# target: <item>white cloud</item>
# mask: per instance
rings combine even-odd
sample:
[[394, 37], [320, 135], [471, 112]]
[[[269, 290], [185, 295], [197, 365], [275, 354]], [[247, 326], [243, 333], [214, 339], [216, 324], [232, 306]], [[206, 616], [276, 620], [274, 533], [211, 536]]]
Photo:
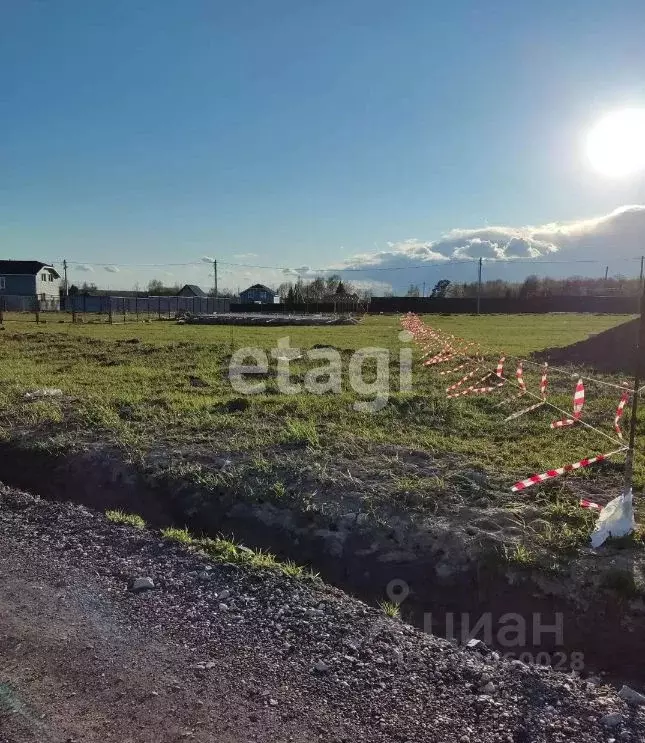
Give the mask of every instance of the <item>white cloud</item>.
[[408, 239], [400, 242], [387, 242], [389, 250], [359, 254], [345, 260], [341, 265], [337, 266], [338, 269], [349, 268], [390, 268], [403, 267], [412, 262], [417, 263], [444, 261], [449, 258], [436, 250], [432, 242], [424, 242], [417, 239]]
[[112, 265], [106, 265], [105, 267], [104, 265], [104, 270], [111, 273], [119, 273], [120, 271], [119, 267]]
[[233, 257], [240, 260], [248, 260], [259, 257], [258, 256], [258, 254], [250, 252], [248, 253], [234, 254]]
[[74, 270], [75, 270], [83, 272], [94, 272], [94, 268], [91, 265], [87, 264], [81, 264], [76, 266], [75, 265]]
[[[343, 273], [344, 278], [390, 282], [400, 291], [410, 283], [433, 282], [442, 277], [453, 281], [476, 280], [476, 268], [472, 262], [481, 257], [487, 265], [485, 275], [492, 279], [502, 270], [504, 278], [519, 279], [530, 273], [561, 276], [579, 273], [580, 269], [568, 261], [597, 261], [614, 266], [613, 273], [637, 274], [636, 259], [645, 252], [645, 205], [622, 206], [608, 214], [593, 218], [523, 227], [486, 225], [482, 227], [469, 229], [460, 228], [451, 230], [435, 240], [407, 239], [387, 243], [387, 249], [355, 254], [330, 268]], [[513, 268], [518, 259], [523, 261]], [[562, 265], [553, 265], [553, 259]]]
[[347, 281], [355, 291], [365, 291], [369, 290], [373, 295], [378, 296], [382, 295], [392, 290], [392, 286], [389, 282], [374, 280], [353, 280], [348, 276]]
[[552, 223], [540, 226], [511, 227], [507, 226], [488, 226], [472, 229], [453, 229], [435, 241], [423, 241], [416, 238], [387, 243], [389, 250], [359, 254], [345, 260], [339, 268], [358, 268], [367, 270], [371, 268], [394, 269], [426, 264], [431, 265], [451, 260], [484, 258], [490, 260], [539, 259], [557, 256], [561, 260], [571, 259], [608, 260], [612, 257], [635, 257], [644, 253], [643, 236], [645, 232], [645, 205], [619, 207], [608, 215], [564, 223]]

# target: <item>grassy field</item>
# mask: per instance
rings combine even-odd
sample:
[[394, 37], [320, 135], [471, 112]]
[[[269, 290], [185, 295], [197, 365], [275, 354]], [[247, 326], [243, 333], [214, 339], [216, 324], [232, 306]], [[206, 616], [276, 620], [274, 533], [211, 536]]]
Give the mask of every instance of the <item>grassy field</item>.
[[[160, 450], [182, 452], [184, 472], [202, 480], [225, 477], [242, 490], [267, 491], [276, 499], [305, 499], [317, 508], [321, 499], [381, 512], [396, 509], [427, 515], [479, 507], [504, 508], [509, 514], [528, 497], [510, 496], [509, 487], [519, 478], [617, 447], [600, 435], [582, 427], [552, 431], [548, 422], [562, 416], [546, 408], [510, 423], [503, 423], [508, 412], [527, 404], [518, 402], [497, 406], [506, 393], [447, 401], [444, 388], [459, 376], [443, 377], [419, 364], [416, 348], [412, 392], [399, 392], [399, 350], [410, 345], [399, 340], [400, 317], [368, 316], [355, 326], [266, 328], [231, 326], [190, 326], [161, 321], [137, 324], [63, 324], [50, 317], [45, 325], [9, 319], [0, 338], [0, 398], [2, 431], [7, 438], [20, 429], [55, 447], [89, 438], [115, 443], [140, 459]], [[478, 341], [487, 351], [491, 370], [501, 351], [518, 357], [552, 346], [564, 346], [628, 320], [627, 316], [562, 315], [510, 316], [427, 316], [425, 321], [447, 332]], [[342, 393], [284, 395], [277, 387], [275, 361], [271, 361], [263, 394], [242, 395], [231, 388], [228, 371], [231, 354], [244, 346], [272, 350], [286, 336], [292, 348], [334, 347], [342, 358]], [[531, 501], [546, 506], [572, 526], [572, 535], [551, 535], [552, 539], [578, 540], [591, 521], [576, 505], [578, 490], [606, 500], [618, 492], [621, 461], [616, 460], [552, 486], [531, 491]], [[354, 410], [354, 402], [373, 398], [351, 388], [347, 374], [353, 350], [370, 346], [388, 350], [391, 394], [387, 405], [375, 414]], [[588, 384], [585, 419], [611, 436], [617, 390]], [[551, 375], [549, 400], [570, 411], [574, 378]], [[61, 388], [64, 397], [25, 402], [24, 392], [45, 387]], [[303, 358], [290, 364], [297, 383], [322, 362]], [[209, 466], [210, 457], [226, 457], [233, 463], [225, 475]], [[472, 471], [484, 473], [497, 495], [477, 489]], [[538, 370], [525, 373], [528, 388], [537, 391]], [[638, 485], [642, 487], [645, 471], [639, 458], [636, 468]], [[506, 371], [512, 377], [515, 361]]]

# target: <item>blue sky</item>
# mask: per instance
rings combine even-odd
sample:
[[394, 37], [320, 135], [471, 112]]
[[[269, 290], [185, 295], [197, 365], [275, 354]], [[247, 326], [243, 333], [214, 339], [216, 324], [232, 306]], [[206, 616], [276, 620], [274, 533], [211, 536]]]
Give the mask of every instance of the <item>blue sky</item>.
[[[209, 254], [224, 262], [287, 266], [366, 265], [365, 277], [405, 285], [409, 272], [369, 272], [370, 252], [386, 251], [373, 266], [411, 258], [405, 240], [428, 246], [450, 231], [500, 226], [514, 228], [609, 215], [618, 206], [645, 202], [645, 188], [635, 179], [613, 182], [590, 171], [581, 148], [586, 128], [606, 110], [645, 103], [645, 5], [641, 2], [469, 2], [431, 3], [426, 0], [240, 0], [236, 2], [181, 0], [0, 0], [0, 236], [3, 257], [74, 261], [122, 266], [120, 277], [97, 269], [78, 278], [125, 288], [153, 277], [208, 284], [209, 267], [131, 270], [126, 263], [185, 263]], [[223, 268], [223, 284], [282, 280], [279, 272]]]

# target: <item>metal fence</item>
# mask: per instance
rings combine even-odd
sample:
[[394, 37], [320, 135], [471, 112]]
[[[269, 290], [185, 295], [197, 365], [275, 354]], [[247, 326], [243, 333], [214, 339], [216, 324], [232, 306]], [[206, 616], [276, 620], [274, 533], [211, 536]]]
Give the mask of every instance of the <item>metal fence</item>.
[[226, 298], [203, 297], [161, 296], [151, 297], [74, 295], [66, 298], [64, 305], [65, 311], [75, 314], [91, 314], [110, 315], [114, 318], [126, 316], [130, 316], [134, 319], [170, 318], [181, 313], [202, 314], [210, 314], [230, 311], [230, 300]]
[[197, 315], [230, 312], [230, 302], [229, 298], [164, 296], [152, 297], [120, 296], [73, 295], [61, 300], [43, 300], [30, 296], [0, 295], [0, 322], [15, 320], [45, 322], [53, 316], [60, 322], [81, 322], [86, 321], [114, 323], [119, 322], [133, 322], [157, 319], [171, 319], [182, 313], [189, 313]]

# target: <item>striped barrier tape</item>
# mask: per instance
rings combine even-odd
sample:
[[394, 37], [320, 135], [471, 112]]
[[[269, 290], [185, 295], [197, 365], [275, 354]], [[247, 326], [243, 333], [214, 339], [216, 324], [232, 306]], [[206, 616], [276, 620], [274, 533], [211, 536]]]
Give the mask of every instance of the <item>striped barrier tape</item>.
[[601, 511], [603, 507], [598, 504], [587, 499], [580, 499], [579, 506], [583, 508], [588, 509]]
[[503, 420], [506, 422], [516, 419], [525, 414], [531, 412], [544, 406], [546, 401], [541, 401], [510, 415]]
[[439, 364], [450, 360], [454, 358], [456, 354], [453, 352], [443, 354], [441, 353], [429, 359], [427, 359], [422, 363], [426, 366], [430, 366]]
[[[447, 395], [448, 399], [471, 394], [482, 394], [490, 392], [503, 386], [507, 382], [503, 377], [503, 369], [505, 357], [501, 357], [497, 365], [495, 373], [490, 372], [480, 379], [477, 383], [457, 392], [453, 392]], [[501, 379], [500, 383], [486, 386], [477, 386], [485, 382], [491, 375]], [[447, 388], [447, 392], [454, 388]]]
[[549, 363], [545, 362], [540, 384], [540, 394], [546, 399], [547, 379], [548, 368], [548, 364]]
[[573, 418], [566, 418], [555, 421], [550, 424], [550, 428], [553, 429], [565, 427], [573, 425], [580, 419], [585, 400], [585, 393], [583, 380], [580, 378], [577, 383], [574, 393], [573, 404]]
[[630, 395], [629, 391], [624, 391], [621, 396], [616, 412], [614, 420], [614, 428], [619, 438], [622, 440], [623, 436], [622, 431], [620, 426], [620, 422], [623, 415], [626, 404], [629, 399]]
[[461, 370], [467, 366], [468, 366], [469, 362], [467, 361], [449, 370], [444, 370], [439, 372], [439, 376], [443, 376], [451, 374]]
[[534, 485], [554, 478], [571, 471], [586, 467], [598, 462], [603, 461], [615, 455], [626, 451], [628, 447], [620, 447], [622, 448], [606, 453], [595, 456], [596, 457], [585, 458], [574, 463], [565, 465], [555, 469], [550, 469], [543, 473], [534, 475], [518, 482], [511, 488], [511, 492], [518, 492]]
[[481, 368], [480, 366], [476, 366], [472, 371], [468, 373], [456, 382], [445, 389], [447, 393], [453, 391], [459, 387], [465, 382], [475, 376], [475, 375]]
[[521, 361], [520, 361], [516, 370], [516, 381], [519, 388], [519, 392], [506, 399], [501, 401], [496, 407], [500, 407], [507, 404], [512, 401], [517, 399], [527, 393], [527, 389], [526, 384], [523, 377], [523, 366]]
[[523, 365], [521, 361], [520, 361], [517, 368], [516, 373], [516, 380], [520, 389], [520, 395], [526, 394], [527, 389], [526, 384], [523, 377]]
[[514, 413], [505, 418], [505, 422], [511, 421], [537, 409], [543, 407], [546, 401], [547, 380], [548, 368], [548, 363], [545, 362], [540, 383], [540, 393], [543, 399], [541, 401]]
[[[466, 351], [474, 346], [474, 342], [468, 343], [454, 336], [430, 331], [416, 317], [416, 322], [411, 322], [406, 325], [413, 333], [417, 342], [431, 340], [424, 346], [425, 356], [430, 356], [432, 346], [440, 345], [441, 351], [425, 361], [425, 365], [435, 365], [452, 359], [456, 356], [464, 356]], [[504, 356], [498, 362], [495, 372], [489, 372], [476, 383], [462, 390], [457, 389], [478, 372], [480, 365], [446, 389], [448, 399], [471, 394], [492, 392], [504, 385], [507, 380], [503, 378]], [[518, 492], [532, 486], [607, 459], [617, 454], [627, 451], [627, 447], [623, 445], [620, 449], [590, 457], [532, 476], [518, 482], [511, 488], [511, 492]], [[585, 391], [583, 379], [579, 378], [574, 391], [572, 416], [550, 423], [552, 429], [573, 425], [581, 419], [585, 401]], [[509, 421], [542, 407], [546, 402], [548, 364], [545, 362], [539, 389], [542, 400], [524, 409], [511, 414], [504, 421]], [[614, 428], [620, 440], [623, 438], [620, 423], [630, 392], [623, 390], [614, 419]], [[502, 403], [519, 398], [528, 392], [523, 375], [523, 362], [519, 361], [516, 371], [517, 393]], [[581, 507], [600, 511], [602, 507], [587, 499], [581, 499], [579, 503]], [[466, 361], [451, 369], [439, 372], [440, 376], [457, 372], [465, 368], [470, 362]], [[494, 375], [500, 382], [483, 386], [478, 386]]]

